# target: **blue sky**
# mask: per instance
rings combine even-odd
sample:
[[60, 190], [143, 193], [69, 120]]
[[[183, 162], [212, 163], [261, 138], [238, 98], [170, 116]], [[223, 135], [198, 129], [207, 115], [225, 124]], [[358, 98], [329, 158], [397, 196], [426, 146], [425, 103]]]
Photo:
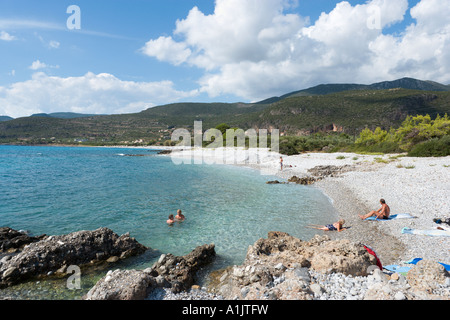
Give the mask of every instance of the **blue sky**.
[[[83, 0], [1, 0], [0, 8], [0, 115], [25, 116], [33, 113], [66, 111], [90, 113], [120, 113], [137, 112], [153, 106], [180, 101], [193, 101], [252, 102], [319, 84], [349, 82], [370, 83], [408, 76], [450, 84], [449, 46], [450, 40], [450, 0], [373, 0], [369, 1], [291, 0], [219, 0], [215, 1], [167, 0]], [[81, 30], [69, 30], [65, 22], [72, 16], [66, 12], [70, 4], [80, 7]]]

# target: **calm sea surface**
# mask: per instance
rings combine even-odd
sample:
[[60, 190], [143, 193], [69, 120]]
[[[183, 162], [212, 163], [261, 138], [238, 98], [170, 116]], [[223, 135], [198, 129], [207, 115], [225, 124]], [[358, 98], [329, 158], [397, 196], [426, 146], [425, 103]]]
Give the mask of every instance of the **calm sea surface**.
[[[316, 232], [303, 226], [310, 224], [325, 224], [333, 222], [337, 215], [328, 198], [315, 188], [289, 184], [269, 185], [265, 182], [279, 178], [261, 175], [258, 171], [246, 168], [222, 165], [175, 165], [170, 157], [157, 155], [157, 150], [120, 148], [46, 147], [0, 146], [0, 226], [7, 226], [19, 230], [26, 230], [33, 235], [59, 235], [81, 230], [92, 230], [107, 226], [119, 235], [128, 232], [141, 243], [153, 249], [142, 256], [134, 258], [113, 267], [143, 269], [152, 265], [162, 253], [185, 255], [198, 246], [211, 243], [216, 245], [217, 258], [211, 269], [216, 269], [243, 262], [248, 246], [271, 231], [283, 231], [304, 240], [309, 240]], [[82, 290], [67, 290], [64, 279], [33, 282], [1, 290], [0, 296], [6, 296], [31, 299], [77, 299], [88, 290], [106, 271], [89, 273], [82, 276]], [[176, 214], [176, 209], [181, 209], [187, 220], [169, 227], [166, 222], [168, 214]]]

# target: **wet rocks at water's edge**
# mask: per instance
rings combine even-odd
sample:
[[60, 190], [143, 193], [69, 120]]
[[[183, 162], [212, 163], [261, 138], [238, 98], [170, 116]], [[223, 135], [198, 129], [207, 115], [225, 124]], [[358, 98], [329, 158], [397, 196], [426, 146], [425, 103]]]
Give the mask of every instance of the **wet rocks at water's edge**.
[[23, 281], [53, 273], [65, 273], [65, 269], [71, 265], [75, 265], [81, 267], [103, 261], [124, 259], [128, 257], [143, 253], [147, 248], [139, 243], [127, 233], [120, 237], [111, 230], [107, 228], [102, 228], [92, 231], [81, 231], [59, 236], [46, 236], [41, 240], [27, 244], [20, 252], [10, 255], [3, 256], [0, 262], [0, 287], [10, 286]]
[[85, 297], [86, 300], [141, 300], [146, 298], [150, 295], [165, 289], [169, 292], [175, 294], [188, 291], [194, 285], [196, 273], [203, 267], [209, 264], [215, 258], [215, 246], [212, 244], [198, 247], [187, 255], [181, 257], [170, 254], [163, 254], [153, 266], [144, 270], [118, 270], [110, 271], [89, 291]]
[[366, 251], [363, 245], [343, 240], [332, 241], [326, 236], [317, 236], [307, 243], [284, 233], [276, 232], [271, 232], [267, 239], [260, 239], [254, 245], [249, 247], [248, 253], [243, 265], [231, 267], [215, 275], [216, 279], [213, 290], [226, 299], [252, 300], [411, 300], [450, 299], [450, 276], [443, 266], [435, 262], [423, 260], [408, 272], [407, 276], [385, 273], [376, 266], [375, 258]]
[[[163, 253], [153, 266], [144, 270], [111, 270], [91, 288], [83, 298], [87, 300], [210, 300], [214, 299], [265, 300], [411, 300], [450, 299], [450, 276], [442, 265], [434, 261], [422, 260], [405, 275], [387, 273], [377, 268], [375, 257], [366, 250], [362, 244], [345, 240], [332, 240], [326, 235], [317, 235], [309, 241], [303, 241], [282, 232], [269, 232], [268, 237], [260, 239], [249, 247], [243, 264], [210, 273], [208, 284], [202, 288], [196, 284], [197, 273], [213, 261], [216, 255], [214, 244], [199, 246], [190, 253], [182, 257]], [[53, 272], [62, 272], [69, 264], [90, 265], [95, 261], [115, 261], [142, 253], [147, 249], [128, 234], [119, 236], [106, 227], [92, 231], [81, 231], [61, 236], [42, 237], [13, 253], [3, 253], [0, 260], [0, 282], [3, 287]]]
[[0, 227], [0, 253], [13, 253], [19, 250], [25, 246], [31, 243], [39, 241], [45, 238], [47, 235], [43, 235], [34, 237], [28, 235], [26, 231], [21, 230], [19, 231], [12, 229], [8, 227]]

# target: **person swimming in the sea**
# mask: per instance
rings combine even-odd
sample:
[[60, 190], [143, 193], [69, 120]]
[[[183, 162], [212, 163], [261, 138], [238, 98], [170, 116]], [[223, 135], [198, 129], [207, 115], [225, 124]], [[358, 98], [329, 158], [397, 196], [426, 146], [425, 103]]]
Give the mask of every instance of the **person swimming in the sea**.
[[174, 222], [174, 218], [173, 214], [170, 214], [167, 221], [166, 220], [167, 224], [172, 225], [175, 221]]
[[337, 222], [333, 224], [328, 224], [324, 226], [314, 225], [308, 227], [313, 228], [318, 230], [329, 231], [336, 231], [340, 232], [346, 229], [342, 226], [345, 224], [345, 220], [342, 219]]
[[175, 219], [179, 221], [183, 221], [185, 220], [185, 216], [183, 215], [181, 210], [179, 208], [177, 211], [177, 216], [176, 214]]

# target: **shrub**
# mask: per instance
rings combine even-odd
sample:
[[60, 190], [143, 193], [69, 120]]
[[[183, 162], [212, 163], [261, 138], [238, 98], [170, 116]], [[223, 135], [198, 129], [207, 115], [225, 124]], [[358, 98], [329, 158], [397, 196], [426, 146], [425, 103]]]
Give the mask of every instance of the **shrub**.
[[450, 155], [450, 135], [446, 135], [445, 137], [432, 139], [418, 144], [414, 146], [408, 154], [408, 156], [413, 157], [442, 157]]

